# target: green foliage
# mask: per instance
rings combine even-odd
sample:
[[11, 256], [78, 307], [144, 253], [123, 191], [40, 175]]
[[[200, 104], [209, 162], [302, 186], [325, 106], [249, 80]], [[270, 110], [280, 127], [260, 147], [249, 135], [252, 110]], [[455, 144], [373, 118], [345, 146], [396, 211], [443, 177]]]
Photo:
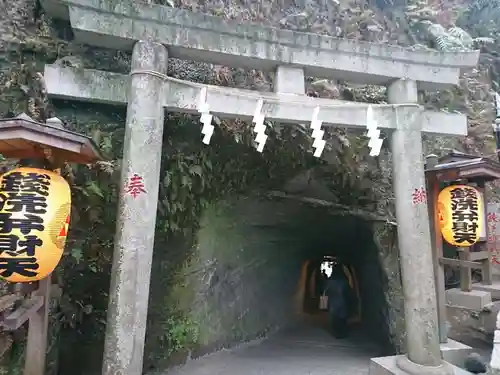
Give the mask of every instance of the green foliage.
[[198, 343], [199, 333], [199, 328], [196, 323], [187, 318], [177, 318], [171, 317], [166, 320], [163, 330], [164, 333], [163, 338], [167, 342], [168, 352], [169, 355], [184, 350], [188, 350]]
[[459, 18], [458, 23], [469, 30], [470, 32], [479, 37], [486, 37], [496, 39], [498, 39], [498, 29], [500, 25], [500, 0], [474, 0], [463, 12]]
[[6, 365], [4, 366], [0, 365], [0, 375], [20, 375], [23, 373], [25, 348], [25, 340], [17, 342], [13, 346], [9, 353], [9, 357]]
[[240, 129], [230, 130], [225, 123], [217, 131], [208, 147], [202, 145], [199, 138], [199, 122], [189, 116], [170, 115], [166, 121], [165, 150], [162, 163], [164, 171], [160, 187], [159, 224], [158, 229], [168, 235], [182, 231], [185, 236], [196, 227], [202, 211], [209, 203], [231, 195], [262, 189], [266, 190], [278, 187], [301, 170], [317, 163], [306, 148], [308, 140], [303, 136], [296, 135], [287, 128], [271, 132], [265, 153], [261, 154], [256, 152], [253, 146], [253, 136], [249, 128], [242, 124]]
[[478, 47], [479, 45], [493, 43], [494, 39], [493, 38], [483, 37], [474, 38], [467, 32], [463, 29], [457, 26], [450, 27], [449, 29], [444, 28], [441, 24], [431, 23], [427, 21], [427, 32], [434, 48], [445, 52], [458, 51], [471, 51]]

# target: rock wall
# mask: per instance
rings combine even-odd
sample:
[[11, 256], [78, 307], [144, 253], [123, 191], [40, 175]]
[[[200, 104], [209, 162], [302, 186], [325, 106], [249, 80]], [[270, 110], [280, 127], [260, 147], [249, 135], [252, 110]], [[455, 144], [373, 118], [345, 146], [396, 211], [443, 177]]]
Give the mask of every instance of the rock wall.
[[[168, 275], [168, 262], [163, 260], [163, 267], [158, 267], [153, 273], [148, 339], [147, 368], [162, 367], [182, 359], [187, 353], [181, 349], [181, 358], [172, 358], [166, 352], [162, 352], [162, 342], [168, 339], [170, 327], [162, 331], [162, 322], [173, 316], [183, 324], [193, 324], [197, 330], [195, 342], [185, 343], [194, 356], [239, 342], [255, 338], [292, 321], [294, 317], [293, 295], [297, 289], [302, 259], [304, 255], [304, 244], [296, 234], [284, 227], [296, 208], [284, 205], [273, 205], [247, 198], [211, 205], [204, 214], [197, 236], [197, 241], [191, 248], [177, 249], [188, 253], [176, 275]], [[168, 289], [161, 286], [170, 284]]]
[[[191, 263], [186, 265], [189, 281], [196, 290], [192, 306], [192, 318], [200, 323], [200, 345], [209, 345], [215, 341], [223, 345], [236, 340], [246, 340], [266, 331], [288, 323], [293, 319], [295, 309], [292, 298], [298, 287], [300, 269], [304, 251], [304, 242], [294, 234], [280, 228], [280, 225], [288, 220], [286, 213], [290, 211], [285, 205], [271, 211], [264, 203], [256, 204], [251, 199], [245, 198], [233, 205], [226, 203], [218, 207], [213, 207], [206, 213], [198, 237], [198, 245]], [[204, 273], [189, 272], [197, 265], [204, 265]]]
[[[401, 318], [403, 311], [394, 309], [394, 298], [401, 289], [397, 284], [400, 280], [391, 280], [393, 274], [398, 274], [399, 263], [384, 262], [384, 258], [388, 258], [387, 249], [377, 244], [377, 239], [372, 227], [382, 224], [373, 221], [370, 226], [360, 226], [358, 230], [357, 244], [360, 248], [355, 258], [354, 266], [359, 281], [362, 304], [362, 320], [367, 336], [375, 339], [381, 347], [386, 349], [388, 355], [401, 350], [400, 339], [405, 326], [393, 326], [395, 322]], [[388, 288], [396, 288], [394, 291]]]
[[387, 307], [383, 321], [387, 322], [389, 339], [394, 349], [398, 353], [404, 353], [406, 350], [406, 337], [404, 311], [404, 296], [402, 288], [402, 282], [400, 265], [399, 260], [399, 252], [396, 227], [382, 222], [375, 222], [372, 227], [373, 231], [374, 243], [378, 251], [378, 258], [383, 272], [384, 290]]

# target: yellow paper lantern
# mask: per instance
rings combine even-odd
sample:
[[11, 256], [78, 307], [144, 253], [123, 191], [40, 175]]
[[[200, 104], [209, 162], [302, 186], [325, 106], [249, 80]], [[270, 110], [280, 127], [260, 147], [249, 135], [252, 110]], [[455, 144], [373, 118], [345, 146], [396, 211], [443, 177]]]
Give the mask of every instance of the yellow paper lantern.
[[14, 169], [0, 176], [0, 277], [11, 282], [33, 282], [47, 277], [56, 267], [62, 256], [68, 230], [71, 207], [71, 195], [70, 188], [66, 180], [58, 174], [47, 170], [23, 167]]
[[474, 187], [466, 185], [454, 185], [445, 188], [439, 193], [437, 206], [439, 223], [442, 235], [445, 240], [452, 245], [462, 247], [467, 247], [472, 245], [478, 241], [484, 224], [484, 217], [482, 197], [481, 193]]

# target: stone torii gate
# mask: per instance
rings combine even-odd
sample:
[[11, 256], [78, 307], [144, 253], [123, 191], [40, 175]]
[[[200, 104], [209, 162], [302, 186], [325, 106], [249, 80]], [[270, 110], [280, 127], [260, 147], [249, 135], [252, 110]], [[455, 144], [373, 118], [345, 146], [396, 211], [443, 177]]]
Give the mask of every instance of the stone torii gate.
[[[83, 101], [127, 105], [126, 129], [119, 204], [103, 369], [103, 375], [140, 375], [142, 370], [150, 276], [154, 239], [164, 118], [164, 110], [197, 114], [198, 99], [203, 89], [211, 113], [220, 117], [237, 117], [250, 120], [259, 101], [263, 102], [262, 112], [269, 119], [285, 123], [309, 123], [315, 109], [319, 107], [318, 119], [325, 125], [366, 129], [368, 105], [337, 100], [310, 98], [305, 95], [304, 75], [322, 78], [343, 79], [349, 82], [388, 86], [389, 105], [372, 105], [374, 118], [379, 128], [390, 132], [393, 157], [394, 185], [404, 296], [408, 355], [388, 359], [387, 365], [373, 362], [370, 374], [375, 375], [385, 366], [389, 372], [416, 374], [453, 374], [453, 367], [442, 361], [438, 331], [438, 321], [427, 204], [426, 200], [412, 200], [412, 193], [423, 191], [425, 184], [421, 134], [463, 136], [467, 134], [467, 121], [464, 115], [425, 111], [417, 102], [417, 90], [445, 89], [459, 83], [460, 69], [473, 68], [478, 62], [478, 52], [442, 53], [427, 51], [408, 51], [400, 47], [356, 42], [319, 35], [236, 23], [227, 23], [221, 18], [160, 6], [101, 0], [40, 0], [49, 16], [70, 20], [76, 42], [133, 52], [130, 76], [93, 70], [80, 70], [51, 65], [45, 67], [45, 79], [50, 97]], [[166, 77], [168, 57], [276, 72], [273, 94], [198, 84]], [[146, 193], [135, 199], [125, 193], [125, 185], [132, 174], [143, 175]]]

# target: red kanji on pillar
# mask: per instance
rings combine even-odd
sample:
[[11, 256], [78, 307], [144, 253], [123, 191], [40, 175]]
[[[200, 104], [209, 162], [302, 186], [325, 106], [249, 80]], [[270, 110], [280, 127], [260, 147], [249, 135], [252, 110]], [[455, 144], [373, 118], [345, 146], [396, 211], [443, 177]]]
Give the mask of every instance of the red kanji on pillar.
[[125, 193], [131, 195], [134, 199], [138, 196], [143, 193], [146, 193], [145, 186], [143, 180], [143, 178], [137, 174], [134, 173], [129, 179], [126, 185], [125, 192]]
[[500, 262], [497, 256], [495, 255], [493, 255], [491, 259], [491, 263], [493, 264], [500, 265]]
[[427, 199], [426, 191], [425, 188], [422, 187], [418, 189], [414, 189], [414, 191], [412, 194], [412, 201], [413, 205], [417, 205], [419, 204], [426, 203]]

